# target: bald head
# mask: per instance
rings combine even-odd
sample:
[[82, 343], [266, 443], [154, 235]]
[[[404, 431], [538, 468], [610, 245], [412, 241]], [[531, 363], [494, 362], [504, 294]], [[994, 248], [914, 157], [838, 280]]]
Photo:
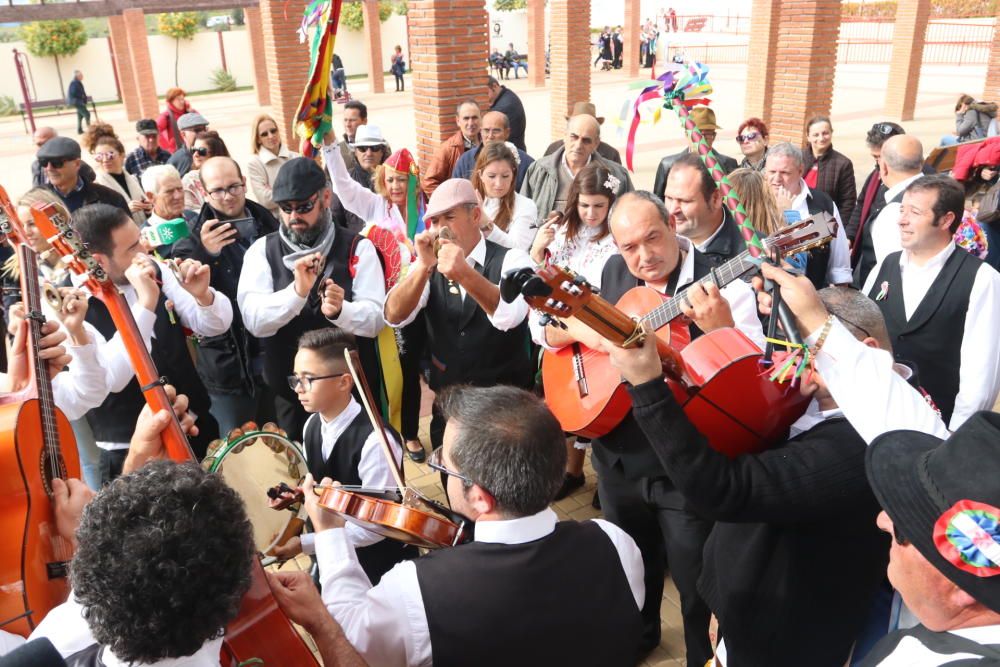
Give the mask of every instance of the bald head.
[[51, 139], [58, 135], [55, 129], [51, 127], [38, 127], [33, 134], [33, 141], [36, 147], [39, 148]]
[[505, 113], [494, 111], [490, 111], [483, 115], [481, 127], [481, 135], [483, 143], [490, 142], [502, 142], [508, 140], [510, 133], [509, 121]]
[[[246, 205], [245, 192], [245, 182], [238, 164], [232, 158], [221, 156], [210, 158], [203, 163], [199, 171], [199, 176], [205, 191], [209, 195], [206, 199], [207, 203], [216, 211], [220, 218], [234, 218], [242, 216]], [[221, 197], [215, 196], [219, 192], [223, 192]]]
[[911, 135], [899, 135], [888, 138], [882, 146], [881, 159], [883, 173], [883, 179], [890, 187], [897, 182], [904, 180], [921, 172], [923, 163], [923, 150], [921, 142], [915, 137]]
[[566, 161], [575, 172], [585, 166], [600, 142], [600, 126], [595, 118], [589, 115], [582, 114], [571, 117], [568, 122], [567, 131], [564, 143]]

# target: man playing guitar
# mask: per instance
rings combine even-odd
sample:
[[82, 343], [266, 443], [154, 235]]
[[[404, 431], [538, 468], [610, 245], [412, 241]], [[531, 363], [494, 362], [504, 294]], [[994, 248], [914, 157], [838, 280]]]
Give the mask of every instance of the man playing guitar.
[[[643, 610], [644, 632], [642, 647], [648, 652], [660, 642], [660, 600], [662, 596], [664, 548], [680, 595], [689, 665], [703, 665], [712, 655], [708, 634], [709, 610], [696, 591], [696, 583], [701, 570], [701, 552], [713, 524], [686, 510], [684, 501], [631, 414], [612, 431], [593, 441], [593, 457], [605, 517], [625, 530], [635, 540], [643, 555], [647, 596]], [[609, 258], [602, 275], [602, 296], [613, 304], [631, 288], [644, 284], [669, 298], [711, 272], [711, 264], [684, 238], [676, 235], [676, 222], [656, 196], [640, 191], [621, 196], [611, 216], [611, 231], [622, 255]], [[692, 338], [722, 327], [736, 327], [762, 348], [763, 334], [756, 310], [754, 294], [748, 284], [738, 280], [720, 289], [711, 284], [691, 290], [684, 307]], [[601, 349], [600, 336], [570, 317], [565, 331], [552, 326], [546, 328], [546, 347], [553, 349], [579, 342], [593, 349]]]

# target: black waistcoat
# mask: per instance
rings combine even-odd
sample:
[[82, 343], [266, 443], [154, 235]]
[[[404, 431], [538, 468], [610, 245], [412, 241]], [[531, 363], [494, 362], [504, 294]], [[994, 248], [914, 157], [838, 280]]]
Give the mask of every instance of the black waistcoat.
[[[272, 390], [292, 401], [296, 401], [295, 392], [288, 387], [287, 377], [292, 371], [299, 338], [306, 331], [334, 326], [321, 312], [322, 299], [313, 285], [310, 290], [306, 303], [300, 313], [272, 336], [260, 339], [264, 362], [264, 380]], [[354, 233], [342, 228], [338, 228], [326, 260], [325, 268], [321, 279], [330, 278], [345, 291], [345, 300], [353, 300], [353, 279], [350, 264], [358, 238]], [[270, 268], [274, 293], [282, 290], [294, 281], [294, 273], [283, 264], [283, 256], [293, 251], [281, 239], [278, 233], [274, 232], [265, 237], [265, 256]], [[357, 337], [359, 352], [364, 357], [361, 346], [371, 346], [371, 339]], [[370, 379], [369, 370], [366, 364], [365, 371]]]
[[[166, 297], [161, 290], [156, 307], [151, 352], [153, 362], [158, 370], [177, 391], [188, 396], [190, 408], [197, 416], [199, 435], [190, 439], [192, 448], [199, 459], [203, 457], [208, 443], [219, 436], [218, 424], [210, 413], [211, 400], [195, 369], [180, 322], [172, 323], [166, 307]], [[101, 405], [86, 414], [97, 441], [124, 443], [130, 442], [140, 412], [145, 403], [137, 378], [133, 377], [122, 391], [109, 394]], [[108, 310], [99, 299], [91, 297], [85, 319], [109, 341], [117, 330]], [[215, 298], [225, 298], [221, 293]], [[158, 279], [160, 274], [157, 266]]]
[[[460, 293], [453, 293], [448, 280], [436, 271], [430, 280], [430, 293], [425, 312], [431, 358], [430, 387], [435, 390], [454, 384], [465, 383], [477, 386], [491, 386], [497, 384], [509, 384], [524, 388], [531, 387], [533, 375], [529, 359], [529, 339], [526, 318], [517, 326], [507, 331], [500, 331], [492, 325], [485, 312], [471, 296], [466, 295], [464, 302]], [[476, 268], [490, 282], [498, 285], [502, 272], [502, 264], [507, 248], [486, 240], [485, 266]]]
[[[818, 290], [828, 286], [827, 275], [830, 258], [830, 245], [833, 241], [828, 244], [808, 251], [809, 258], [806, 267], [806, 275]], [[806, 200], [808, 210], [811, 216], [824, 211], [833, 217], [835, 208], [834, 203], [830, 197], [823, 192], [813, 189]]]
[[887, 296], [877, 302], [885, 318], [895, 358], [915, 363], [919, 371], [921, 383], [938, 407], [946, 424], [950, 422], [960, 382], [961, 350], [964, 334], [965, 319], [976, 274], [983, 262], [957, 247], [948, 259], [910, 319], [906, 319], [899, 262], [901, 251], [888, 255], [883, 262], [880, 271], [868, 296], [873, 299], [877, 296], [883, 283], [887, 283]]
[[[654, 477], [665, 476], [666, 472], [660, 459], [656, 456], [645, 435], [630, 411], [622, 422], [608, 433], [593, 441], [593, 455], [610, 468], [620, 461], [626, 475], [630, 478]], [[614, 255], [607, 260], [602, 273], [601, 296], [612, 303], [616, 303], [627, 291], [640, 285], [640, 281], [630, 273], [621, 255]], [[699, 280], [710, 274], [713, 266], [709, 259], [692, 247], [694, 255], [694, 281]], [[668, 281], [667, 293], [675, 294], [677, 290], [676, 282], [679, 268]], [[703, 332], [693, 324], [688, 325], [692, 340], [701, 336]]]
[[[310, 418], [304, 430], [303, 444], [309, 471], [317, 481], [327, 477], [346, 485], [363, 485], [358, 468], [366, 441], [375, 430], [363, 409], [339, 436], [328, 458], [324, 459], [322, 449], [322, 430], [320, 417]], [[359, 562], [373, 585], [377, 585], [383, 575], [396, 564], [404, 560], [416, 558], [419, 554], [417, 548], [389, 539], [384, 539], [373, 544], [355, 549]], [[402, 442], [399, 434], [387, 426], [397, 442]]]
[[637, 664], [642, 621], [615, 546], [600, 527], [592, 522], [559, 522], [552, 534], [531, 542], [516, 544], [474, 542], [448, 549], [435, 550], [414, 562], [428, 623], [435, 667], [476, 665], [482, 667], [571, 665], [611, 667]]
[[699, 251], [699, 255], [711, 266], [717, 267], [740, 254], [746, 248], [742, 233], [728, 208], [723, 205], [723, 215], [722, 228], [714, 238], [708, 243], [704, 249]]
[[[875, 267], [877, 263], [872, 235], [872, 228], [877, 217], [889, 202], [885, 202], [884, 196], [876, 194], [876, 201], [880, 200], [884, 203], [878, 208], [878, 213], [872, 213], [862, 230], [860, 256], [854, 274], [853, 286], [857, 289], [863, 289], [869, 274]], [[905, 189], [891, 199], [891, 203], [901, 203]]]

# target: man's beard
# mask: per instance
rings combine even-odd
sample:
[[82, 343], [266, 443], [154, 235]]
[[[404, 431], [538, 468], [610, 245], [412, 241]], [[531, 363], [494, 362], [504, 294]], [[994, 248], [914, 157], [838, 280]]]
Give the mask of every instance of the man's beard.
[[292, 229], [286, 222], [282, 221], [282, 225], [286, 238], [293, 243], [306, 247], [313, 247], [317, 241], [325, 234], [329, 226], [332, 222], [332, 215], [330, 209], [326, 208], [321, 208], [319, 219], [315, 225], [311, 226], [300, 232]]

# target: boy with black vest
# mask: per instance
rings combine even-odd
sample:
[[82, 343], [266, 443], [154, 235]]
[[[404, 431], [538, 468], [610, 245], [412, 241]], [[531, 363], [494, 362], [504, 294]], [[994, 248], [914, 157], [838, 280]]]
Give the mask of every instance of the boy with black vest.
[[454, 666], [563, 665], [630, 667], [638, 663], [641, 628], [640, 608], [644, 598], [641, 557], [633, 541], [619, 528], [604, 520], [559, 522], [549, 505], [561, 485], [565, 467], [565, 439], [557, 420], [536, 396], [508, 385], [485, 388], [455, 387], [437, 396], [438, 410], [447, 420], [443, 446], [431, 454], [432, 467], [447, 475], [446, 490], [452, 509], [475, 521], [475, 542], [439, 550], [395, 566], [376, 587], [370, 586], [350, 544], [343, 520], [317, 506], [310, 477], [305, 484], [306, 506], [317, 530], [316, 545], [324, 603], [351, 643], [370, 665]]
[[[178, 266], [178, 274], [140, 253], [140, 230], [123, 210], [103, 204], [80, 208], [73, 216], [73, 227], [131, 306], [136, 323], [156, 366], [180, 392], [189, 396], [191, 410], [198, 418], [199, 434], [189, 440], [198, 458], [204, 456], [208, 443], [219, 436], [218, 424], [210, 412], [210, 398], [195, 370], [186, 341], [185, 328], [204, 336], [219, 335], [228, 329], [232, 321], [232, 305], [228, 299], [219, 297], [209, 285], [210, 268], [194, 260], [186, 260]], [[120, 363], [108, 363], [107, 372], [109, 394], [102, 404], [88, 413], [87, 418], [101, 451], [102, 481], [107, 482], [119, 475], [127, 453], [133, 425], [145, 402], [131, 363], [122, 350]], [[99, 299], [91, 298], [85, 320], [103, 337], [99, 344], [119, 335], [107, 307]]]
[[295, 440], [300, 440], [307, 415], [286, 379], [291, 371], [299, 337], [307, 331], [323, 327], [335, 326], [357, 337], [362, 364], [369, 382], [374, 387], [380, 378], [374, 339], [385, 325], [382, 315], [382, 303], [385, 297], [384, 277], [374, 245], [370, 241], [331, 223], [330, 211], [331, 195], [323, 170], [310, 158], [295, 158], [285, 163], [278, 172], [272, 191], [273, 198], [281, 211], [280, 230], [255, 241], [245, 254], [237, 291], [237, 300], [247, 331], [260, 339], [264, 361], [263, 380], [276, 395], [275, 404], [279, 425]]
[[[424, 216], [431, 230], [415, 235], [416, 257], [406, 276], [390, 290], [385, 301], [385, 320], [391, 327], [400, 328], [412, 322], [420, 311], [425, 311], [431, 365], [429, 386], [434, 392], [454, 384], [485, 386], [508, 384], [524, 388], [531, 387], [533, 371], [530, 361], [527, 316], [528, 308], [520, 294], [511, 304], [501, 300], [498, 282], [508, 270], [532, 266], [531, 258], [524, 251], [506, 248], [487, 240], [481, 230], [481, 212], [475, 190], [467, 179], [449, 179], [435, 189]], [[434, 411], [430, 428], [432, 447], [441, 447], [445, 421], [439, 412]]]
[[[338, 328], [326, 327], [303, 333], [295, 357], [293, 374], [286, 379], [306, 411], [311, 414], [304, 427], [303, 446], [309, 472], [318, 480], [329, 478], [346, 486], [358, 486], [370, 489], [394, 488], [395, 482], [383, 449], [383, 445], [368, 416], [352, 395], [354, 383], [344, 361], [344, 351], [355, 348], [354, 337]], [[355, 524], [349, 524], [346, 531], [364, 571], [373, 584], [377, 584], [383, 574], [400, 561], [418, 556], [418, 549], [382, 537]], [[301, 552], [314, 553], [314, 534], [307, 533], [276, 550], [276, 555], [287, 558]], [[399, 434], [387, 426], [386, 433], [397, 467], [402, 465]]]
[[964, 214], [964, 191], [955, 180], [946, 176], [925, 176], [912, 182], [903, 193], [899, 222], [901, 250], [886, 256], [884, 261], [870, 273], [863, 291], [879, 305], [886, 319], [896, 359], [916, 363], [923, 385], [940, 410], [945, 422], [953, 432], [976, 411], [992, 408], [1000, 390], [1000, 340], [994, 331], [1000, 318], [1000, 274], [990, 266], [954, 245], [953, 236]]

